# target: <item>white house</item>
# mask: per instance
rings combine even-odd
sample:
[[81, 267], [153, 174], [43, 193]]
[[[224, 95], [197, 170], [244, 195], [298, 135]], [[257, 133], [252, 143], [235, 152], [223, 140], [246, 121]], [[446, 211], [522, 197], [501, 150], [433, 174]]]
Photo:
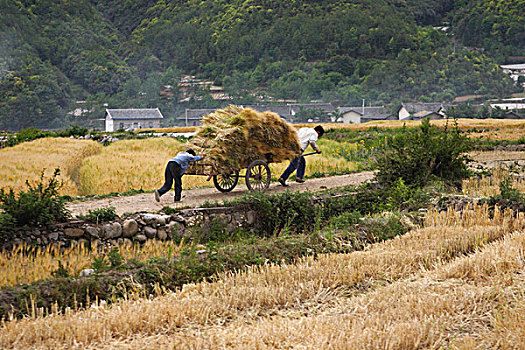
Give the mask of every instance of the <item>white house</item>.
[[345, 123], [364, 123], [369, 121], [384, 120], [392, 120], [397, 118], [393, 118], [391, 113], [388, 113], [388, 110], [383, 106], [370, 106], [368, 107], [362, 106], [358, 107], [339, 107], [338, 110], [340, 115], [341, 115], [337, 121]]
[[525, 109], [525, 99], [523, 98], [508, 98], [510, 99], [493, 100], [489, 101], [490, 108], [494, 108], [498, 107], [504, 110], [520, 110]]
[[453, 106], [453, 104], [435, 103], [404, 103], [397, 109], [397, 115], [399, 120], [421, 119], [421, 116], [431, 115], [432, 119], [436, 119], [438, 115], [441, 115], [441, 118], [445, 118], [446, 114], [445, 115], [445, 110]]
[[[509, 75], [513, 80], [517, 82], [520, 75], [521, 76], [525, 76], [525, 63], [520, 63], [522, 64], [517, 64], [503, 65], [499, 66], [502, 68], [503, 72]], [[524, 82], [524, 86], [525, 88], [525, 84]]]
[[159, 128], [163, 116], [159, 109], [155, 108], [156, 109], [106, 109], [105, 116], [105, 131], [110, 132], [122, 129], [127, 130], [131, 130], [145, 128]]

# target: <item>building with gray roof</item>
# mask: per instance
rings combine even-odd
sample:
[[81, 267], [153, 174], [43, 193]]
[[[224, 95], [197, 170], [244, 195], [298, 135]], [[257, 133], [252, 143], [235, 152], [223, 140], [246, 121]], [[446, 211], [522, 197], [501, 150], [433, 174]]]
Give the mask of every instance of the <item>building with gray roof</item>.
[[159, 128], [161, 120], [163, 120], [163, 116], [159, 109], [155, 108], [156, 109], [106, 109], [105, 116], [105, 131], [110, 132], [115, 131], [120, 129], [131, 130], [145, 128]]
[[387, 108], [383, 106], [371, 106], [367, 107], [363, 106], [355, 107], [346, 107], [342, 106], [337, 109], [340, 115], [337, 121], [345, 123], [363, 123], [371, 121], [384, 120], [397, 120], [397, 117], [390, 113], [389, 113]]
[[446, 110], [455, 104], [443, 103], [404, 103], [397, 109], [397, 115], [399, 120], [409, 120], [413, 117], [418, 118], [418, 116], [434, 113], [440, 115], [444, 118], [446, 117]]

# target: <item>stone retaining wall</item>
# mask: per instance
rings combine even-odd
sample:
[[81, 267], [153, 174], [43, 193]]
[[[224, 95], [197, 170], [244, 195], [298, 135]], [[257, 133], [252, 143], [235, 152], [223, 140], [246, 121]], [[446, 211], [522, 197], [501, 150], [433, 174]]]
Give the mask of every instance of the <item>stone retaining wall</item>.
[[10, 248], [14, 245], [25, 243], [37, 246], [44, 246], [52, 244], [57, 244], [61, 246], [68, 246], [72, 244], [92, 242], [115, 244], [121, 244], [125, 242], [136, 242], [143, 243], [150, 239], [165, 240], [176, 238], [181, 238], [193, 227], [199, 226], [202, 230], [214, 224], [219, 223], [225, 227], [226, 232], [230, 233], [239, 228], [249, 229], [253, 227], [256, 219], [255, 212], [246, 208], [232, 207], [216, 207], [214, 208], [202, 208], [181, 210], [172, 215], [147, 213], [137, 213], [105, 223], [95, 224], [79, 220], [74, 220], [49, 227], [29, 228], [19, 228], [14, 231], [14, 238], [8, 242], [0, 242], [0, 248]]

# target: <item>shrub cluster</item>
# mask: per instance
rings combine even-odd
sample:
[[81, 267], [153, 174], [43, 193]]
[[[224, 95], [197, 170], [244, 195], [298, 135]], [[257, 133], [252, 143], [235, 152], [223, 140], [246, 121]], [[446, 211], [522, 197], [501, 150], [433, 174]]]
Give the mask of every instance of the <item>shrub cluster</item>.
[[434, 177], [460, 187], [462, 180], [470, 175], [467, 165], [468, 158], [465, 153], [471, 149], [471, 143], [467, 137], [461, 134], [457, 124], [451, 129], [446, 125], [443, 130], [431, 125], [428, 119], [425, 119], [419, 128], [408, 130], [404, 132], [390, 137], [388, 142], [390, 150], [377, 159], [377, 167], [379, 171], [377, 178], [379, 182], [386, 185], [396, 183], [400, 177], [408, 186], [422, 187], [429, 183]]
[[492, 196], [487, 199], [482, 200], [482, 203], [486, 203], [492, 207], [497, 206], [501, 208], [510, 208], [517, 212], [525, 212], [525, 195], [521, 193], [518, 189], [512, 187], [512, 182], [509, 176], [506, 179], [499, 184], [500, 193]]
[[98, 223], [111, 221], [118, 217], [115, 207], [107, 207], [103, 208], [100, 208], [92, 210], [89, 210], [87, 214], [83, 215], [77, 215], [78, 218], [85, 221], [93, 223]]
[[268, 195], [263, 193], [254, 191], [246, 194], [229, 203], [231, 205], [249, 206], [251, 209], [256, 211], [258, 216], [256, 230], [260, 235], [268, 237], [285, 229], [290, 232], [308, 232], [314, 227], [318, 214], [313, 204], [311, 193], [286, 192], [272, 195]]
[[57, 222], [65, 221], [70, 215], [65, 206], [64, 200], [58, 196], [58, 192], [62, 184], [57, 178], [60, 173], [60, 169], [56, 168], [53, 175], [45, 184], [44, 174], [43, 170], [41, 174], [40, 180], [34, 185], [26, 181], [28, 190], [20, 192], [17, 196], [11, 188], [8, 192], [0, 188], [0, 208], [4, 212], [0, 220], [13, 225], [27, 225], [31, 226], [42, 225], [48, 225]]
[[84, 136], [88, 133], [88, 129], [86, 128], [75, 125], [72, 125], [67, 129], [54, 132], [47, 131], [43, 131], [36, 128], [32, 128], [24, 129], [12, 135], [8, 138], [6, 142], [6, 146], [10, 147], [25, 142], [33, 141], [33, 140], [46, 137], [61, 137], [80, 136]]

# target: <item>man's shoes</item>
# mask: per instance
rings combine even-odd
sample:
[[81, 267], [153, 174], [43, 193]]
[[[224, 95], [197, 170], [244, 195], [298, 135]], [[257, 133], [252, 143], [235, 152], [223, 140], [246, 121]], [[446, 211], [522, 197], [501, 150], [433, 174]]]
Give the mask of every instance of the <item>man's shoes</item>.
[[300, 183], [304, 183], [306, 181], [302, 178], [296, 178], [296, 182]]
[[160, 202], [160, 194], [157, 189], [156, 191], [155, 189], [155, 200], [158, 202]]
[[286, 184], [284, 179], [280, 178], [279, 177], [278, 181], [283, 187], [287, 187], [288, 185]]

